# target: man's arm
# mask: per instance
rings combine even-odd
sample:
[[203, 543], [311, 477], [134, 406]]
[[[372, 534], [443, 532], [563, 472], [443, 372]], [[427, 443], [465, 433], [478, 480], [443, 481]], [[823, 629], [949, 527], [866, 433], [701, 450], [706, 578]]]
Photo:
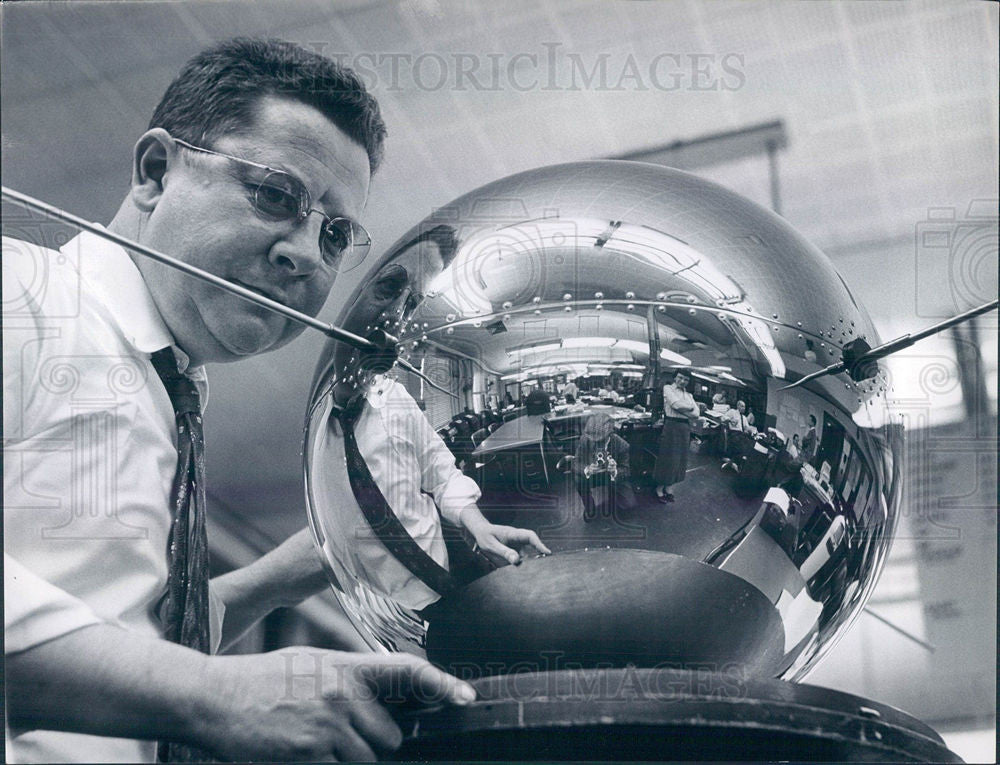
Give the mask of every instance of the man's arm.
[[330, 586], [308, 527], [304, 528], [269, 553], [249, 565], [213, 579], [211, 584], [213, 593], [225, 603], [225, 609], [220, 650], [232, 644], [259, 620], [277, 608], [293, 606]]
[[425, 703], [467, 703], [475, 698], [471, 687], [413, 656], [352, 654], [301, 647], [253, 656], [211, 657], [166, 641], [142, 637], [105, 623], [80, 629], [5, 658], [8, 724], [15, 730], [41, 728], [99, 735], [178, 741], [199, 747], [222, 759], [255, 760], [370, 760], [399, 746], [401, 732], [378, 699], [388, 695], [409, 697]]

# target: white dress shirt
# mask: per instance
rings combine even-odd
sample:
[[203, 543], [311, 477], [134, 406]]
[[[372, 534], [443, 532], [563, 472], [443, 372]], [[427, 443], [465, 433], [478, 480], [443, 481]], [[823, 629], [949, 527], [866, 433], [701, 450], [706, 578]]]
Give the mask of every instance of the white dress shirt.
[[[123, 249], [92, 234], [82, 234], [57, 251], [3, 238], [4, 516], [6, 653], [16, 653], [92, 624], [108, 623], [148, 637], [161, 637], [161, 627], [151, 608], [163, 591], [167, 580], [166, 550], [170, 523], [169, 497], [177, 463], [175, 419], [170, 400], [150, 362], [150, 353], [174, 344], [136, 267]], [[109, 738], [61, 732], [11, 730], [7, 756], [18, 762], [109, 761], [155, 761], [155, 742]], [[219, 602], [212, 596], [213, 643], [217, 644], [222, 614]], [[204, 401], [207, 390], [203, 368], [186, 370], [198, 385]]]
[[[365, 396], [367, 402], [354, 428], [358, 446], [380, 491], [410, 536], [443, 568], [449, 565], [439, 514], [455, 525], [460, 525], [460, 513], [477, 502], [481, 494], [478, 484], [455, 467], [455, 458], [402, 385], [381, 377]], [[325, 550], [334, 562], [334, 573], [349, 592], [352, 579], [361, 579], [373, 590], [409, 608], [420, 609], [439, 599], [439, 595], [416, 577], [376, 538], [354, 498], [347, 474], [341, 429], [327, 399], [319, 416], [326, 427], [317, 428], [311, 466], [312, 505], [320, 511]]]
[[692, 422], [697, 420], [699, 409], [691, 393], [671, 385], [664, 385], [663, 391], [665, 417], [685, 418]]

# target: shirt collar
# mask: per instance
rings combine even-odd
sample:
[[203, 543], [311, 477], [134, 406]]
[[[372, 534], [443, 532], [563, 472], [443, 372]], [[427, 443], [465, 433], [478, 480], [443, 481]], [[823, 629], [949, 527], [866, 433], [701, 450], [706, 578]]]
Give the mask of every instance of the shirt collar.
[[205, 379], [204, 367], [189, 368], [190, 358], [179, 348], [160, 314], [140, 272], [124, 248], [93, 233], [83, 232], [63, 246], [60, 251], [70, 256], [70, 261], [78, 263], [81, 277], [91, 291], [107, 309], [125, 339], [139, 352], [149, 354], [169, 346], [173, 347], [180, 371], [196, 379]]
[[376, 409], [382, 409], [386, 404], [393, 382], [390, 378], [380, 374], [373, 376], [371, 383], [365, 395], [366, 400], [370, 406]]

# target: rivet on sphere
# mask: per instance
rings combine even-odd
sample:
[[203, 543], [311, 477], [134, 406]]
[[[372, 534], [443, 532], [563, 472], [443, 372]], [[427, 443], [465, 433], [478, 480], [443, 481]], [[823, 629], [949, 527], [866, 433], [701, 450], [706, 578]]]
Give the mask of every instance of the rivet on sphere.
[[666, 310], [666, 306], [662, 305], [659, 305], [657, 309], [659, 312], [664, 313]]
[[537, 296], [533, 297], [532, 302], [537, 305], [541, 302], [541, 297]]
[[597, 304], [594, 309], [599, 311], [603, 309], [603, 305], [601, 304]]
[[693, 296], [688, 296], [687, 301], [689, 304], [693, 304], [697, 302], [697, 299]]
[[666, 298], [666, 293], [664, 292], [661, 292], [657, 293], [656, 298], [658, 300], [665, 300]]
[[564, 307], [564, 311], [568, 313], [573, 311], [572, 306], [567, 305], [567, 306]]
[[446, 330], [446, 334], [450, 335], [454, 334], [454, 328], [452, 327], [448, 327]]
[[627, 299], [631, 300], [635, 298], [635, 293], [631, 291], [627, 291], [625, 295], [626, 299]]
[[599, 300], [604, 298], [604, 293], [599, 291], [594, 293], [594, 298]]
[[509, 314], [504, 314], [503, 319], [504, 322], [510, 321], [511, 317], [511, 315]]
[[688, 314], [693, 316], [697, 315], [697, 310], [693, 308], [689, 308], [691, 309], [688, 309]]
[[569, 293], [564, 293], [562, 297], [563, 301], [568, 301], [572, 300], [572, 295]]
[[504, 301], [502, 305], [502, 308], [506, 310], [511, 308], [512, 306], [512, 302], [510, 301]]
[[773, 313], [775, 314], [772, 314], [772, 318], [776, 320], [777, 318], [778, 320], [779, 316], [777, 313]]
[[635, 310], [635, 306], [632, 304], [628, 304], [626, 307], [627, 311], [629, 311], [631, 312]]
[[542, 311], [540, 309], [536, 309], [533, 311], [534, 315], [541, 315], [542, 313]]
[[456, 317], [456, 315], [452, 313], [448, 313], [446, 317], [446, 321], [450, 323], [451, 322], [455, 321]]

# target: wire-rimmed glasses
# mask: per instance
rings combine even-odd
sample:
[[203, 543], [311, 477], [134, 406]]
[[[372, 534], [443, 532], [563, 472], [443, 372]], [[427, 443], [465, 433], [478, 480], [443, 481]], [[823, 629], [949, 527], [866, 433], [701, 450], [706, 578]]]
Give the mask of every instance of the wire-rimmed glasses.
[[336, 266], [347, 251], [353, 249], [359, 258], [364, 258], [371, 246], [371, 239], [366, 229], [359, 223], [345, 217], [328, 217], [324, 211], [312, 207], [308, 190], [299, 179], [287, 172], [245, 159], [220, 152], [196, 146], [178, 138], [173, 138], [176, 143], [189, 150], [225, 158], [255, 171], [243, 179], [243, 183], [253, 190], [253, 204], [258, 215], [267, 220], [281, 221], [292, 220], [301, 223], [313, 212], [320, 214], [324, 221], [319, 234], [319, 246], [325, 261], [332, 266]]

